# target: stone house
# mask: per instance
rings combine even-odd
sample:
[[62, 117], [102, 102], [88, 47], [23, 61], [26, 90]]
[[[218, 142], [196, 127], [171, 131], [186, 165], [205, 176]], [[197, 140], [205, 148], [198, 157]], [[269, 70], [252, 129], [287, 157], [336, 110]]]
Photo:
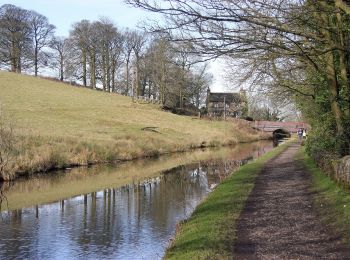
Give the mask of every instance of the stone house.
[[239, 93], [228, 93], [230, 92], [222, 93], [212, 93], [208, 87], [207, 94], [206, 104], [207, 112], [209, 117], [241, 117], [245, 115], [247, 110], [247, 102], [245, 90], [241, 89]]

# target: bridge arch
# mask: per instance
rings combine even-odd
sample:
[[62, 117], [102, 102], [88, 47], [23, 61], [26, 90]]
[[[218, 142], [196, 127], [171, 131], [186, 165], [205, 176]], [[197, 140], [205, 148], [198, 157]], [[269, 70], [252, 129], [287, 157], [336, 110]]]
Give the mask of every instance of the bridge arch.
[[275, 139], [290, 138], [291, 136], [291, 132], [283, 128], [279, 128], [273, 131], [273, 138]]

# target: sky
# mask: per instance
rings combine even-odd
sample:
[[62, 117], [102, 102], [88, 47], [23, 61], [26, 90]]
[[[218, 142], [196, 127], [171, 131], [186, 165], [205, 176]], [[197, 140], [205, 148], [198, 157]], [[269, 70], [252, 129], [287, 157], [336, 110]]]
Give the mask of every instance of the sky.
[[[86, 19], [92, 21], [104, 17], [110, 18], [119, 28], [134, 28], [148, 18], [154, 18], [154, 14], [138, 9], [131, 7], [124, 2], [124, 0], [0, 0], [0, 6], [4, 4], [12, 4], [29, 10], [33, 10], [45, 16], [49, 19], [50, 23], [56, 26], [56, 36], [68, 36], [73, 23]], [[210, 90], [214, 91], [223, 91], [225, 88], [225, 83], [222, 77], [223, 65], [221, 61], [211, 62], [210, 72], [214, 75], [214, 80]]]
[[151, 16], [151, 14], [140, 9], [133, 8], [125, 4], [123, 0], [6, 0], [0, 0], [0, 5], [7, 4], [12, 4], [29, 10], [33, 10], [48, 17], [49, 21], [57, 27], [56, 29], [57, 35], [64, 36], [68, 36], [70, 30], [73, 23], [77, 22], [83, 19], [92, 20], [97, 20], [102, 17], [107, 17], [113, 20], [118, 27], [124, 27], [135, 28], [141, 20]]

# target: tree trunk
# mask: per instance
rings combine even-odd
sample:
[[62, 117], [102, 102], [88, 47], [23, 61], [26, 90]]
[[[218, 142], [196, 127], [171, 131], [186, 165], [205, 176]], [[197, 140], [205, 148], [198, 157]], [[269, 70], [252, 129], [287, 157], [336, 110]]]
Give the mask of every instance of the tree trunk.
[[34, 65], [35, 73], [35, 77], [37, 77], [38, 73], [38, 45], [39, 44], [35, 43], [34, 54]]
[[111, 74], [112, 88], [112, 92], [115, 92], [115, 86], [116, 88], [115, 83], [116, 71], [116, 67], [117, 67], [115, 59], [112, 61]]
[[63, 53], [60, 58], [60, 81], [63, 81], [64, 79], [64, 60]]
[[130, 61], [128, 58], [126, 61], [126, 82], [125, 91], [125, 95], [127, 96], [129, 92], [129, 86], [130, 76], [129, 65]]
[[87, 84], [87, 54], [85, 48], [82, 52], [83, 73], [83, 84], [86, 88]]
[[106, 46], [106, 65], [105, 63], [106, 67], [106, 85], [108, 86], [106, 86], [108, 90], [108, 92], [111, 92], [111, 69], [110, 58], [110, 54], [108, 46]]
[[331, 107], [336, 123], [337, 131], [338, 135], [343, 135], [344, 131], [343, 125], [342, 122], [342, 111], [338, 102], [339, 96], [339, 90], [338, 83], [336, 77], [336, 73], [334, 63], [334, 56], [332, 52], [328, 52], [325, 56], [326, 60], [326, 65], [327, 81], [331, 94], [330, 99], [331, 103]]
[[[339, 60], [340, 72], [342, 84], [344, 88], [345, 97], [346, 99], [347, 105], [344, 111], [344, 113], [347, 119], [349, 119], [350, 115], [350, 104], [349, 100], [350, 96], [349, 88], [348, 69], [346, 62], [346, 59], [345, 54], [343, 50], [339, 50], [341, 51], [338, 51], [339, 56]], [[345, 48], [344, 35], [344, 31], [343, 23], [341, 15], [339, 8], [337, 11], [338, 11], [336, 15], [337, 17], [337, 25], [339, 37], [339, 41], [341, 45], [344, 49]]]
[[161, 102], [164, 106], [165, 102], [165, 97], [166, 81], [166, 69], [164, 59], [162, 62], [162, 68], [161, 83], [160, 90], [161, 92], [160, 96]]
[[20, 66], [22, 65], [21, 62], [21, 52], [19, 48], [18, 47], [18, 52], [17, 56], [18, 54], [17, 59], [16, 72], [20, 74], [21, 72], [22, 67]]
[[102, 52], [102, 80], [103, 90], [106, 91], [107, 91], [107, 78], [106, 73], [107, 75], [106, 68], [106, 53], [104, 49]]
[[96, 89], [96, 59], [95, 50], [91, 50], [90, 53], [90, 81], [91, 87], [92, 89]]
[[[326, 65], [326, 75], [328, 87], [330, 91], [331, 95], [330, 96], [331, 108], [336, 124], [337, 135], [342, 136], [344, 133], [344, 129], [342, 119], [343, 121], [343, 115], [339, 102], [338, 104], [339, 98], [339, 87], [336, 74], [336, 69], [334, 61], [334, 51], [329, 51], [324, 54]], [[327, 28], [330, 27], [330, 18], [326, 13], [321, 13], [321, 15], [315, 14], [316, 19], [320, 22], [321, 31], [327, 43], [331, 44], [333, 42], [330, 32]], [[327, 10], [327, 4], [323, 1], [319, 1], [320, 5]]]
[[139, 56], [138, 54], [134, 55], [136, 56], [136, 64], [135, 68], [136, 68], [135, 74], [136, 72], [135, 79], [135, 87], [136, 89], [135, 88], [136, 98], [137, 96], [137, 99], [140, 94], [140, 73], [139, 69], [140, 71], [139, 64]]

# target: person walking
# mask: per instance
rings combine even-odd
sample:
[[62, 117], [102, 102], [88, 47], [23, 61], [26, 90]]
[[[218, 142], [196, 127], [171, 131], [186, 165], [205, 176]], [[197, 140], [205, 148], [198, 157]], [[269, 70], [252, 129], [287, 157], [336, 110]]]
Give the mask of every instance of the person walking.
[[303, 131], [302, 137], [303, 135], [303, 139], [306, 139], [307, 137], [307, 131], [305, 128]]
[[301, 128], [299, 128], [297, 132], [299, 141], [302, 142], [303, 134], [303, 129]]

